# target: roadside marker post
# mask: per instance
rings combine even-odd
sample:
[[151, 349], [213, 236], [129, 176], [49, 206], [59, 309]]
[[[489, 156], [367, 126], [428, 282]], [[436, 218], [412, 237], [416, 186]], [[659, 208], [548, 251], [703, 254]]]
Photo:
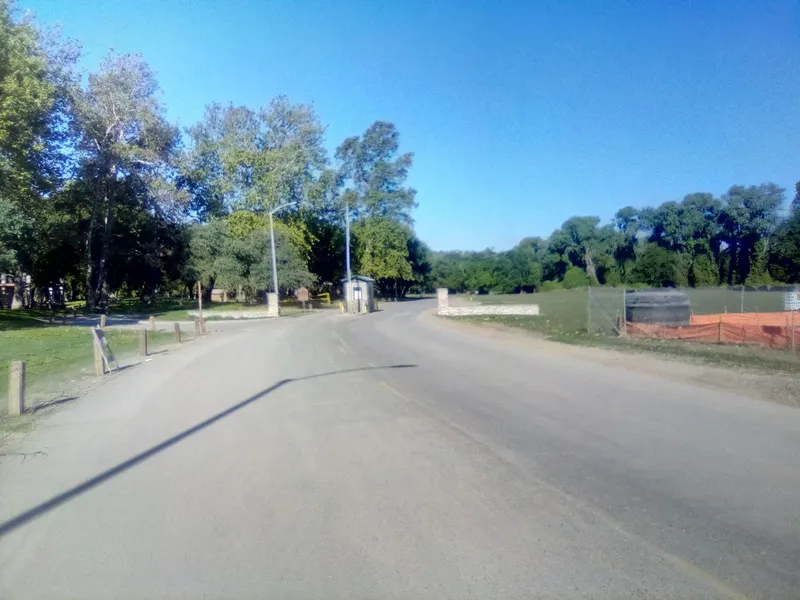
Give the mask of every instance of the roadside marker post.
[[140, 355], [146, 357], [148, 353], [147, 335], [148, 335], [147, 329], [141, 327], [140, 334], [140, 341], [139, 345]]
[[25, 410], [25, 393], [26, 365], [26, 361], [13, 361], [10, 363], [9, 384], [9, 400], [8, 411], [10, 416], [20, 416]]
[[176, 322], [175, 324], [174, 322], [174, 339], [176, 343], [180, 344], [181, 342], [181, 335], [180, 324]]

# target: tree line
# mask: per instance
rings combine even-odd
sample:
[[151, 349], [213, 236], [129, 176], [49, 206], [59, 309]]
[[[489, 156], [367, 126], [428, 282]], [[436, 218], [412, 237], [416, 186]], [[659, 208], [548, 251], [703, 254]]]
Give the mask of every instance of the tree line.
[[343, 140], [331, 157], [324, 146], [324, 127], [311, 105], [296, 104], [281, 95], [259, 108], [211, 103], [200, 122], [182, 131], [168, 120], [155, 73], [140, 55], [109, 53], [96, 71], [85, 74], [78, 71], [79, 46], [42, 29], [7, 0], [0, 0], [0, 272], [15, 274], [19, 294], [27, 274], [39, 288], [62, 283], [73, 298], [84, 298], [91, 309], [116, 294], [150, 299], [160, 294], [189, 294], [198, 281], [208, 293], [217, 286], [250, 300], [269, 287], [271, 267], [268, 257], [269, 212], [280, 205], [290, 204], [274, 217], [279, 281], [283, 292], [301, 286], [330, 289], [344, 273], [344, 205], [351, 211], [353, 270], [374, 277], [381, 292], [401, 295], [427, 273], [426, 249], [414, 234], [411, 217], [416, 192], [405, 184], [414, 156], [400, 152], [399, 133], [391, 122], [376, 121], [361, 134]]
[[640, 209], [628, 206], [617, 211], [611, 223], [603, 224], [598, 216], [579, 216], [568, 219], [546, 239], [535, 237], [526, 238], [508, 252], [438, 252], [431, 256], [431, 279], [437, 285], [461, 292], [466, 291], [513, 293], [562, 287], [569, 288], [591, 285], [643, 285], [660, 287], [737, 285], [760, 286], [800, 282], [800, 185], [799, 181], [789, 211], [785, 211], [785, 190], [772, 183], [747, 186], [733, 186], [718, 198], [710, 193], [691, 193], [682, 199]]
[[201, 121], [183, 130], [168, 121], [155, 73], [140, 55], [110, 53], [94, 73], [78, 71], [79, 46], [37, 26], [7, 0], [0, 0], [0, 272], [16, 276], [18, 296], [28, 275], [39, 289], [62, 283], [72, 298], [83, 298], [92, 309], [115, 295], [153, 299], [159, 295], [191, 295], [199, 281], [206, 294], [219, 287], [240, 299], [255, 300], [273, 281], [268, 253], [269, 212], [286, 204], [274, 217], [278, 277], [282, 294], [302, 286], [330, 292], [344, 275], [345, 206], [351, 218], [353, 271], [375, 278], [379, 295], [401, 297], [410, 291], [452, 290], [508, 293], [590, 285], [685, 286], [800, 283], [800, 185], [788, 211], [784, 211], [785, 191], [773, 183], [732, 187], [719, 197], [701, 192], [651, 208], [624, 207], [606, 224], [597, 216], [571, 217], [547, 238], [529, 237], [507, 252], [432, 252], [414, 233], [412, 216], [417, 192], [406, 184], [414, 155], [400, 150], [400, 134], [392, 122], [376, 121], [362, 133], [342, 140], [331, 155], [325, 147], [325, 128], [313, 107], [279, 96], [257, 108], [210, 102]]

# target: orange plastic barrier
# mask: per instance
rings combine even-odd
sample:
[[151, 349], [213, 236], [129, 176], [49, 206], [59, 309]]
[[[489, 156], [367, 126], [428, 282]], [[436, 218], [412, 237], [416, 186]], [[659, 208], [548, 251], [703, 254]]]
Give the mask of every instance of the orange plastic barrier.
[[[774, 324], [737, 323], [735, 317], [746, 316], [739, 314], [707, 315], [693, 317], [691, 325], [680, 327], [672, 327], [656, 324], [626, 323], [626, 332], [628, 336], [655, 339], [692, 341], [708, 343], [755, 344], [767, 347], [796, 350], [800, 348], [800, 315], [796, 316], [793, 328], [791, 320], [791, 313], [768, 313], [767, 321]], [[697, 324], [697, 320], [706, 322]], [[788, 314], [789, 322], [785, 321]], [[780, 315], [780, 320], [774, 315]], [[714, 322], [709, 322], [713, 316]]]
[[707, 315], [692, 315], [690, 325], [701, 325], [716, 324], [721, 322], [728, 324], [744, 325], [769, 326], [783, 326], [790, 327], [793, 323], [800, 326], [800, 314], [792, 311], [787, 311], [783, 312], [759, 313], [727, 313]]

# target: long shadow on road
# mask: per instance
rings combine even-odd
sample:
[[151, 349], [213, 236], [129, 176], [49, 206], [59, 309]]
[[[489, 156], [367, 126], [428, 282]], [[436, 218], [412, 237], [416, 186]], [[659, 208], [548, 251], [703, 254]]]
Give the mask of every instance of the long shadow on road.
[[51, 510], [115, 477], [196, 433], [207, 428], [213, 424], [286, 385], [294, 382], [360, 371], [411, 368], [418, 365], [402, 364], [398, 365], [355, 368], [282, 380], [254, 395], [199, 423], [107, 470], [59, 494], [0, 524], [0, 537], [4, 536]]

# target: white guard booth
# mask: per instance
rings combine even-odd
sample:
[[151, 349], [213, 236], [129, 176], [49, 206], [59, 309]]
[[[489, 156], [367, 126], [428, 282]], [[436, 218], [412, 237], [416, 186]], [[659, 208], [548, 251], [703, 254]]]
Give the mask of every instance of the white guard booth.
[[350, 313], [367, 313], [375, 311], [374, 279], [361, 275], [353, 275], [350, 282], [345, 278], [341, 280], [345, 298], [350, 300], [346, 304]]

